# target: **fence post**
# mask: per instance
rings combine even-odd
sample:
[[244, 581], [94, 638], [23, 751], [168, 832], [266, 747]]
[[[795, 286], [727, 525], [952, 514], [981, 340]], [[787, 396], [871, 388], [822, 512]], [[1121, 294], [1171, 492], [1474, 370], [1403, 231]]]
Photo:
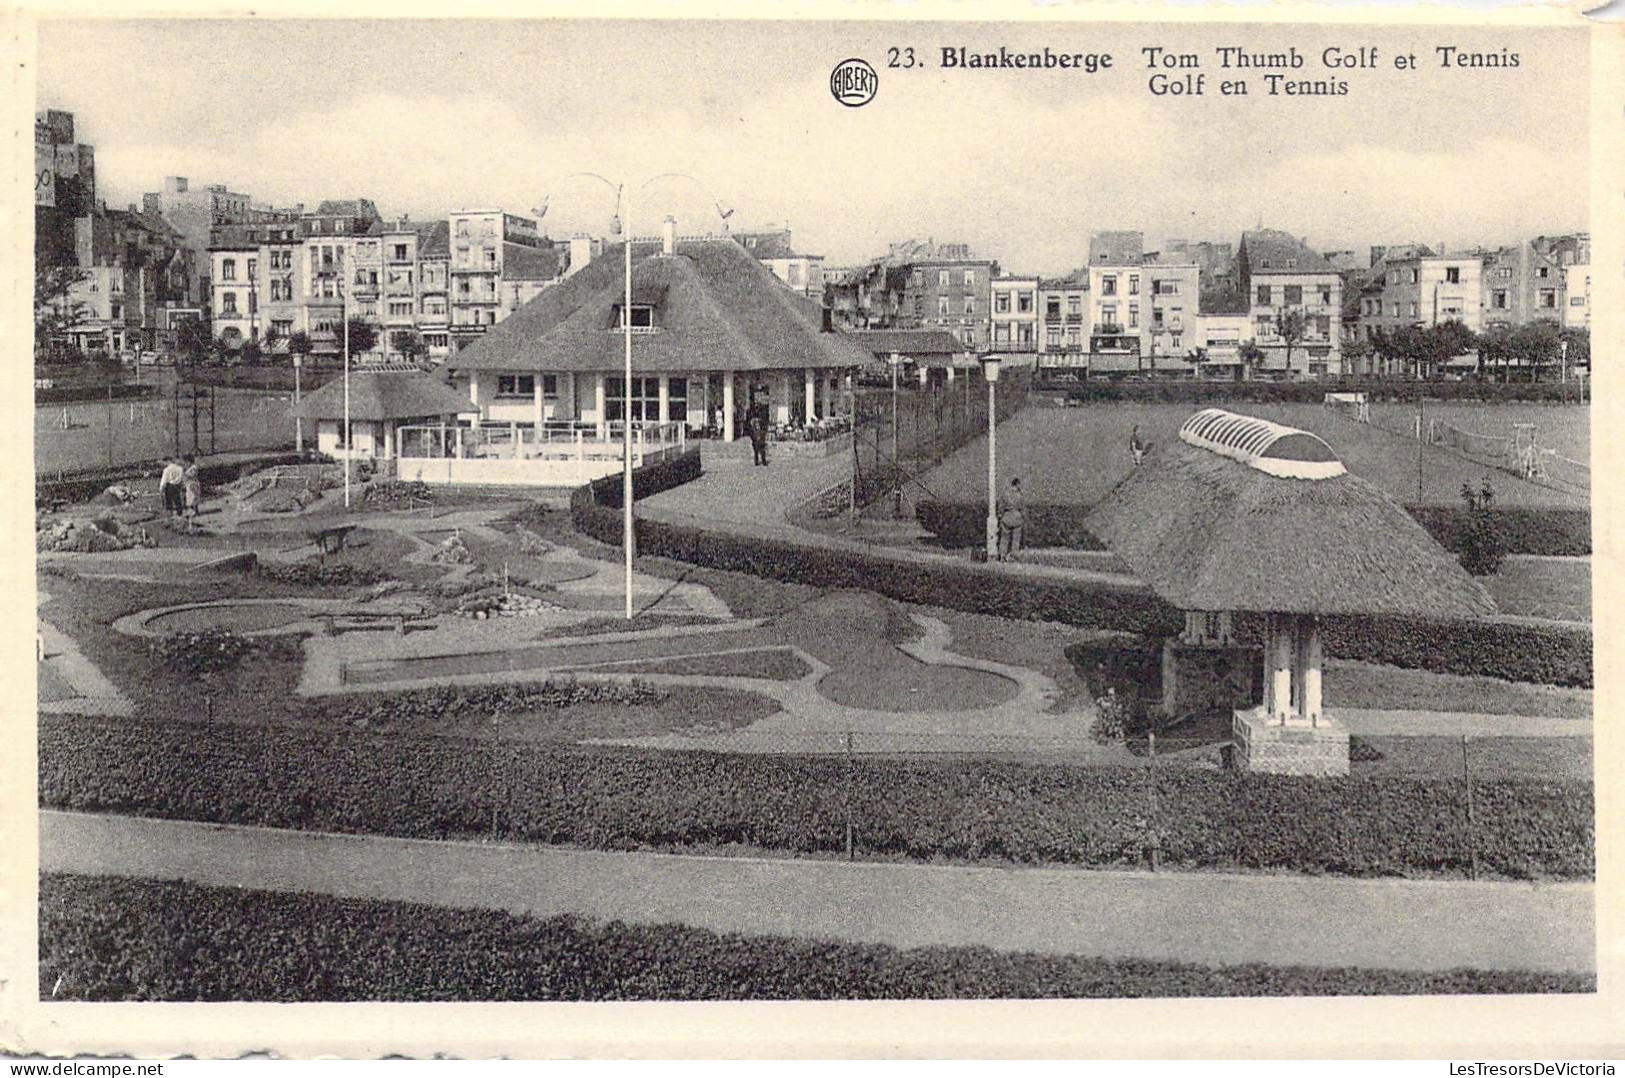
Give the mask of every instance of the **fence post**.
[[1159, 866], [1160, 842], [1158, 822], [1159, 814], [1156, 762], [1156, 736], [1154, 731], [1148, 731], [1148, 834], [1147, 857], [1150, 871], [1156, 872]]
[[854, 733], [849, 730], [845, 735], [846, 762], [844, 780], [845, 843], [847, 859], [851, 861], [855, 860], [855, 849], [852, 804], [854, 757]]
[[1460, 737], [1465, 791], [1470, 861], [1470, 879], [1477, 881], [1479, 877], [1479, 870], [1476, 837], [1476, 818], [1472, 776], [1468, 752], [1468, 735], [1464, 734]]

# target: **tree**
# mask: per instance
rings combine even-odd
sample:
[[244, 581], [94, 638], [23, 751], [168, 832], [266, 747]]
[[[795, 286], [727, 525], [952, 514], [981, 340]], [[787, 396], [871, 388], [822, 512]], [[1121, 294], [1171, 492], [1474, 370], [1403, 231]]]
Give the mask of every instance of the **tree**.
[[1498, 325], [1490, 328], [1479, 335], [1477, 341], [1479, 361], [1478, 369], [1479, 375], [1483, 376], [1487, 365], [1494, 367], [1500, 368], [1504, 383], [1508, 366], [1515, 354], [1512, 328], [1504, 325]]
[[1277, 321], [1277, 334], [1283, 341], [1286, 349], [1285, 364], [1289, 374], [1292, 368], [1291, 360], [1294, 346], [1305, 337], [1308, 326], [1308, 318], [1301, 309], [1292, 308], [1283, 311]]
[[1342, 353], [1346, 372], [1360, 373], [1356, 370], [1350, 371], [1351, 367], [1356, 368], [1373, 355], [1374, 349], [1370, 341], [1360, 340], [1353, 340], [1343, 346]]
[[1569, 370], [1581, 366], [1590, 367], [1590, 333], [1588, 328], [1582, 327], [1562, 329], [1559, 340], [1567, 343], [1568, 347], [1563, 359]]
[[258, 365], [262, 363], [265, 357], [265, 350], [260, 342], [251, 340], [245, 343], [237, 354], [239, 362], [248, 365]]
[[188, 319], [179, 323], [175, 332], [176, 348], [181, 358], [188, 364], [199, 364], [211, 359], [217, 354], [217, 345], [210, 334], [207, 326], [199, 319]]
[[359, 316], [351, 316], [348, 321], [348, 348], [351, 356], [371, 351], [378, 342], [379, 335], [377, 325]]
[[1450, 360], [1467, 353], [1477, 346], [1478, 337], [1459, 320], [1451, 319], [1432, 327], [1423, 334], [1430, 376]]
[[292, 354], [299, 357], [302, 364], [314, 349], [314, 343], [307, 332], [300, 330], [289, 335], [287, 342], [287, 350]]
[[416, 363], [427, 352], [421, 336], [416, 330], [395, 330], [391, 335], [390, 340], [392, 350], [399, 354], [409, 362]]
[[261, 339], [261, 348], [265, 357], [270, 357], [278, 353], [279, 349], [285, 346], [286, 338], [273, 326], [268, 329]]
[[1517, 327], [1512, 336], [1513, 353], [1519, 362], [1529, 365], [1531, 382], [1538, 382], [1540, 366], [1559, 362], [1561, 331], [1556, 321], [1542, 319]]
[[1238, 357], [1242, 360], [1243, 368], [1238, 368], [1237, 380], [1242, 380], [1244, 376], [1244, 371], [1253, 369], [1263, 362], [1265, 354], [1262, 348], [1258, 346], [1254, 340], [1248, 340], [1241, 343], [1238, 349]]
[[66, 352], [66, 338], [74, 327], [84, 320], [89, 311], [87, 305], [72, 295], [73, 287], [87, 278], [88, 274], [77, 266], [56, 264], [36, 259], [36, 270], [34, 299], [35, 355], [37, 361], [61, 360]]

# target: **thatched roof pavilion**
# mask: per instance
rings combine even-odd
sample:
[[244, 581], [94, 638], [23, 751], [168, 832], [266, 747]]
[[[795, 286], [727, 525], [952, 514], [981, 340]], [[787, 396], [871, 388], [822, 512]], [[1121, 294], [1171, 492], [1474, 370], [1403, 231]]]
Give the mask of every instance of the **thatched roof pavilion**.
[[1476, 617], [1494, 612], [1492, 598], [1388, 494], [1347, 471], [1328, 444], [1312, 433], [1217, 409], [1206, 409], [1187, 420], [1176, 442], [1158, 446], [1087, 518], [1086, 526], [1162, 597], [1187, 612], [1224, 612], [1222, 638], [1228, 638], [1228, 611], [1269, 614], [1265, 652], [1266, 696], [1263, 715], [1273, 722], [1321, 723], [1319, 616], [1337, 614], [1396, 615], [1444, 619]]

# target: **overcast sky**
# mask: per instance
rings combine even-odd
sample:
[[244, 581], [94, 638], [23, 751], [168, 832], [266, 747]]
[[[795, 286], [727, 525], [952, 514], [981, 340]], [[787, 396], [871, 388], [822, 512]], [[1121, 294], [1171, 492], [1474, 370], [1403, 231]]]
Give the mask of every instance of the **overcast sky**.
[[[839, 264], [858, 261], [908, 237], [966, 241], [1015, 272], [1058, 273], [1084, 262], [1090, 230], [1140, 228], [1152, 247], [1168, 236], [1232, 241], [1258, 223], [1294, 231], [1322, 249], [1417, 241], [1463, 245], [1587, 227], [1588, 46], [1582, 31], [1046, 25], [568, 22], [318, 22], [246, 21], [41, 22], [37, 105], [76, 112], [79, 140], [96, 145], [99, 192], [120, 207], [175, 173], [281, 205], [357, 196], [372, 198], [387, 218], [493, 205], [524, 214], [550, 196], [544, 231], [605, 233], [614, 203], [606, 188], [568, 174], [581, 169], [637, 181], [664, 172], [687, 172], [701, 181], [659, 180], [641, 193], [633, 217], [640, 233], [671, 211], [684, 232], [717, 229], [711, 194], [732, 210], [734, 229], [789, 223], [797, 247]], [[1376, 46], [1380, 67], [1337, 73], [1350, 87], [1344, 97], [1270, 97], [1255, 74], [1247, 98], [1222, 97], [1216, 46], [1278, 52], [1296, 44], [1306, 63], [1292, 78], [1331, 78], [1319, 61], [1325, 46]], [[936, 66], [943, 46], [1113, 53], [1111, 72], [943, 71]], [[1197, 52], [1207, 79], [1203, 97], [1152, 97], [1141, 46]], [[848, 56], [864, 57], [880, 71], [879, 94], [864, 108], [842, 107], [828, 93], [830, 68]], [[1520, 54], [1516, 70], [1440, 69], [1435, 45]], [[885, 67], [888, 46], [911, 47], [926, 66], [909, 72]], [[1414, 51], [1419, 71], [1396, 72], [1392, 58]]]

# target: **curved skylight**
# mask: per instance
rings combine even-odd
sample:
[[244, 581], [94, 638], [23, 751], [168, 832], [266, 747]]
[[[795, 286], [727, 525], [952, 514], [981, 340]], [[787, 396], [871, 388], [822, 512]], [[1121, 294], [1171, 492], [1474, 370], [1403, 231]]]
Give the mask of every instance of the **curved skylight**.
[[1346, 474], [1345, 468], [1329, 445], [1314, 434], [1266, 420], [1212, 408], [1196, 413], [1182, 426], [1179, 437], [1186, 443], [1236, 460], [1276, 477], [1314, 480], [1332, 478]]

